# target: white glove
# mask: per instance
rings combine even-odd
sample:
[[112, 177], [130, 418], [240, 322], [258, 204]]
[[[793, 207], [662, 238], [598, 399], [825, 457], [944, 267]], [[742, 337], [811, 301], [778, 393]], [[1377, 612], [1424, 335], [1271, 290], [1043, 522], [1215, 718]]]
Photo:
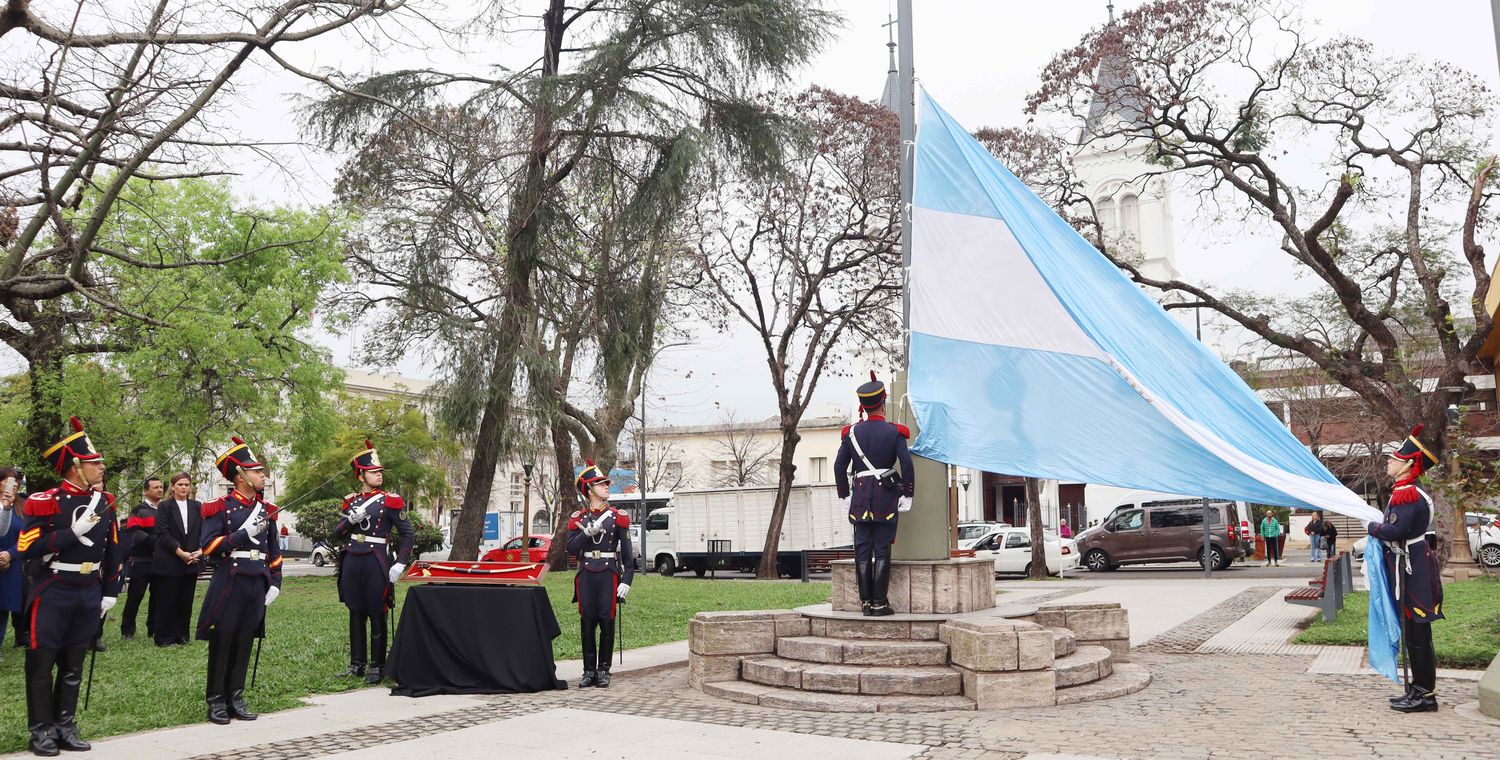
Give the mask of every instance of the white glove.
[[361, 507], [351, 510], [346, 514], [345, 519], [352, 524], [356, 525], [364, 521], [368, 514], [363, 504]]
[[281, 589], [276, 586], [269, 587], [265, 597], [265, 606], [269, 607], [279, 596]]
[[842, 497], [839, 501], [842, 508], [846, 513], [850, 506], [851, 497]]
[[93, 546], [94, 542], [85, 536], [98, 522], [100, 518], [98, 514], [91, 510], [82, 515], [71, 524], [71, 530], [77, 539], [86, 546]]
[[624, 600], [631, 587], [628, 583], [620, 583], [617, 588], [617, 598]]
[[101, 598], [101, 616], [109, 611], [117, 602], [117, 597], [113, 596], [106, 596]]
[[913, 497], [909, 496], [901, 496], [898, 500], [898, 507], [897, 505], [898, 512], [907, 512], [911, 510], [913, 506]]
[[585, 534], [591, 537], [597, 537], [603, 533], [604, 529], [602, 523], [598, 522], [593, 523], [588, 523], [584, 530]]
[[250, 537], [258, 537], [263, 534], [268, 524], [266, 516], [262, 513], [253, 520], [241, 526]]
[[395, 583], [402, 574], [406, 568], [406, 565], [401, 563], [396, 563], [391, 566], [388, 576], [390, 582]]

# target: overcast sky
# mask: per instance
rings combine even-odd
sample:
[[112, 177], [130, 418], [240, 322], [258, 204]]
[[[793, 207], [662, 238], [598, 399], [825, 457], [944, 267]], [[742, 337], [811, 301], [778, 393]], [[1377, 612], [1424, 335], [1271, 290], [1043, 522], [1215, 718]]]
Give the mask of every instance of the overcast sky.
[[[932, 95], [965, 127], [1024, 125], [1023, 101], [1048, 59], [1106, 20], [1106, 0], [1052, 0], [1043, 3], [1012, 0], [922, 0], [916, 3], [914, 52], [917, 76]], [[1320, 40], [1340, 34], [1362, 37], [1394, 55], [1413, 54], [1448, 61], [1499, 84], [1489, 4], [1481, 0], [1305, 0], [1309, 27]], [[693, 345], [667, 351], [649, 377], [648, 414], [652, 423], [706, 424], [732, 409], [741, 420], [769, 416], [775, 409], [765, 361], [753, 342], [743, 337], [699, 334]], [[1246, 238], [1240, 230], [1216, 229], [1195, 220], [1191, 203], [1177, 202], [1175, 235], [1178, 265], [1186, 280], [1241, 283], [1269, 293], [1292, 292], [1307, 284], [1295, 282], [1273, 239]], [[887, 71], [886, 20], [894, 5], [883, 0], [834, 0], [829, 3], [847, 18], [846, 26], [802, 77], [798, 87], [814, 84], [874, 99], [879, 96]], [[337, 159], [309, 148], [288, 152], [290, 170], [258, 164], [238, 164], [237, 191], [264, 200], [310, 204], [326, 202]], [[285, 74], [263, 73], [243, 88], [228, 117], [248, 135], [265, 140], [297, 140], [292, 98], [315, 91], [300, 80]], [[363, 69], [430, 64], [449, 66], [460, 65], [465, 54], [448, 50], [416, 51], [397, 45], [376, 51], [322, 42], [296, 50], [293, 58], [302, 63]], [[850, 409], [853, 392], [847, 379], [834, 378], [822, 385], [811, 414], [828, 413], [833, 406]], [[484, 48], [473, 61], [522, 63], [534, 54], [530, 45], [516, 50]], [[389, 365], [368, 368], [427, 378], [436, 373], [416, 358], [393, 359]], [[348, 363], [353, 336], [320, 335], [341, 363]], [[468, 0], [452, 0], [451, 16], [461, 15]], [[1116, 9], [1135, 8], [1139, 0], [1120, 0]]]

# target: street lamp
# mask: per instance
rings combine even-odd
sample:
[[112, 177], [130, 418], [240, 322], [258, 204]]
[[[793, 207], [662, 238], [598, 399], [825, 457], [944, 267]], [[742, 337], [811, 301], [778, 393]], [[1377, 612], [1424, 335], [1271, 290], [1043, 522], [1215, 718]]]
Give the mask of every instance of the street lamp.
[[960, 484], [966, 492], [972, 479], [972, 474], [965, 469], [958, 474], [958, 480]]

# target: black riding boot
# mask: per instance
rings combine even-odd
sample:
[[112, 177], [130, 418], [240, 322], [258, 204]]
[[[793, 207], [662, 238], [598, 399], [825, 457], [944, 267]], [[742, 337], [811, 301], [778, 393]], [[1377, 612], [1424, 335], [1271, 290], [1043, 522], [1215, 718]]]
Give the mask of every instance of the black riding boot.
[[25, 653], [25, 684], [28, 726], [30, 734], [29, 748], [32, 753], [41, 756], [54, 756], [59, 754], [53, 723], [54, 719], [53, 668], [58, 659], [59, 649], [28, 649]]
[[76, 712], [85, 659], [88, 652], [87, 646], [62, 649], [58, 658], [58, 676], [54, 694], [55, 716], [55, 730], [59, 749], [69, 751], [88, 751], [92, 746], [77, 735]]
[[615, 621], [611, 618], [599, 621], [600, 634], [595, 686], [606, 689], [610, 684], [610, 670], [613, 657]]
[[365, 636], [364, 615], [350, 610], [349, 615], [349, 630], [350, 664], [347, 670], [338, 675], [344, 677], [359, 677], [364, 675], [366, 671], [366, 643]]
[[258, 716], [247, 709], [243, 697], [248, 669], [254, 645], [253, 632], [237, 635], [233, 640], [233, 650], [228, 660], [229, 668], [226, 678], [227, 711], [233, 719], [248, 721], [255, 720]]
[[872, 615], [873, 587], [873, 562], [869, 560], [856, 560], [855, 568], [858, 592], [861, 603], [862, 613], [866, 616]]
[[585, 688], [594, 687], [597, 683], [598, 658], [596, 640], [597, 622], [589, 619], [580, 617], [580, 624], [582, 644], [583, 675], [579, 683], [579, 688]]
[[230, 722], [226, 701], [226, 684], [228, 668], [228, 659], [233, 645], [222, 634], [215, 633], [210, 636], [209, 641], [206, 686], [207, 716], [211, 723], [224, 725]]
[[872, 582], [871, 591], [873, 599], [871, 612], [871, 616], [887, 616], [895, 614], [889, 605], [887, 595], [889, 583], [890, 561], [887, 557], [875, 557], [872, 562]]
[[384, 615], [370, 616], [371, 625], [370, 646], [370, 665], [364, 681], [368, 684], [375, 684], [380, 682], [386, 658], [387, 621]]
[[1390, 708], [1402, 712], [1429, 712], [1438, 710], [1438, 705], [1435, 695], [1436, 665], [1430, 624], [1412, 622], [1407, 624], [1407, 650], [1411, 671], [1409, 690], [1411, 694], [1405, 699], [1393, 702]]

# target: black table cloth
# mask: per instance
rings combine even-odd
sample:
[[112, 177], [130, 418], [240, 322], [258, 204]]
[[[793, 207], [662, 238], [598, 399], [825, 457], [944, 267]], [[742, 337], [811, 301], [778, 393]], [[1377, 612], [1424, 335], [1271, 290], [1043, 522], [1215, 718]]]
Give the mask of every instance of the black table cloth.
[[518, 693], [568, 688], [556, 676], [551, 641], [561, 633], [545, 589], [539, 586], [528, 587], [424, 584], [408, 588], [396, 635], [387, 662], [385, 674], [397, 683], [391, 694], [417, 697], [441, 694]]

